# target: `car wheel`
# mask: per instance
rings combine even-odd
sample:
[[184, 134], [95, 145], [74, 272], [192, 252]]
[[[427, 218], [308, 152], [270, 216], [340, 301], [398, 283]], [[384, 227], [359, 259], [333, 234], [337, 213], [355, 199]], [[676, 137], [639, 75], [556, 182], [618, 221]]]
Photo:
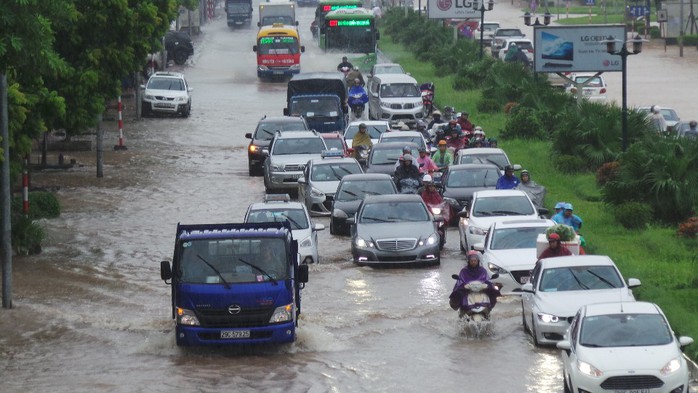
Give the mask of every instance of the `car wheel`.
[[180, 65], [181, 65], [185, 64], [189, 56], [188, 55], [186, 51], [182, 49], [180, 49], [175, 51], [174, 56], [174, 60], [175, 64]]
[[189, 117], [191, 111], [191, 107], [192, 106], [188, 105], [187, 106], [182, 113], [182, 117], [187, 118]]
[[331, 218], [330, 221], [330, 234], [333, 235], [338, 235], [338, 234], [335, 228], [335, 222], [334, 218]]
[[539, 346], [540, 344], [537, 337], [537, 333], [535, 325], [534, 316], [532, 315], [531, 333], [532, 335], [533, 341], [535, 346]]

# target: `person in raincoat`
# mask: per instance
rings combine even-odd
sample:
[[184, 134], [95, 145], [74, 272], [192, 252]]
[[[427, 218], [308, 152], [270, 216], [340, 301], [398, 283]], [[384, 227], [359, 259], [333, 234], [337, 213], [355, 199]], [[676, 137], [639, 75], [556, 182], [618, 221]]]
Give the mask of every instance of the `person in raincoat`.
[[359, 147], [366, 149], [371, 149], [373, 144], [369, 135], [367, 131], [367, 127], [365, 123], [360, 123], [358, 132], [355, 135], [352, 141], [352, 147], [353, 151], [352, 155], [355, 159], [359, 160]]
[[512, 43], [509, 47], [504, 60], [506, 62], [515, 62], [519, 61], [526, 66], [529, 63], [528, 58], [524, 52], [519, 49], [517, 43]]
[[491, 310], [496, 304], [496, 299], [500, 294], [498, 287], [493, 284], [489, 279], [487, 270], [481, 266], [480, 259], [480, 252], [472, 250], [467, 254], [467, 265], [462, 268], [457, 279], [450, 297], [449, 302], [452, 309], [456, 310], [460, 309], [461, 313], [465, 313], [470, 309], [479, 305], [469, 305], [467, 301], [467, 291], [463, 286], [471, 282], [476, 281], [488, 284], [489, 309]]
[[523, 169], [520, 174], [520, 183], [517, 188], [527, 193], [535, 206], [540, 207], [544, 207], [544, 199], [546, 194], [546, 190], [544, 186], [538, 185], [535, 181], [531, 180], [529, 172], [530, 171]]

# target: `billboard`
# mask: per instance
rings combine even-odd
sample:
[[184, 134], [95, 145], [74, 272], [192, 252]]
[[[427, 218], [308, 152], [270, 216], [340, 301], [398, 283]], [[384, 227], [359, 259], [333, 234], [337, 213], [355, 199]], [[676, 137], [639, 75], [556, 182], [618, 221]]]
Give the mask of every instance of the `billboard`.
[[[606, 44], [600, 41], [607, 40], [610, 35], [619, 40], [623, 40], [626, 36], [624, 25], [580, 25], [578, 26], [541, 26], [534, 29], [534, 68], [536, 72], [599, 72], [622, 71], [621, 57], [606, 52]], [[616, 47], [619, 51], [623, 44], [617, 41]]]
[[479, 9], [481, 5], [481, 0], [428, 0], [427, 4], [428, 10], [428, 17], [432, 19], [453, 19], [480, 18], [481, 16]]

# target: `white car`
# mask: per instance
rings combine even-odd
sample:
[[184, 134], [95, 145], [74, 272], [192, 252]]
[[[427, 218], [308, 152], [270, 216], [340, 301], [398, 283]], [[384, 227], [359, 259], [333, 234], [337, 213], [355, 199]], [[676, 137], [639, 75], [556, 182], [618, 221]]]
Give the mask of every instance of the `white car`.
[[[303, 176], [298, 181], [298, 199], [304, 203], [306, 207], [312, 215], [318, 215], [329, 216], [331, 212], [333, 200], [339, 184], [343, 177], [350, 174], [360, 174], [364, 172], [356, 159], [342, 157], [342, 151], [323, 151], [322, 158], [310, 160], [303, 171]], [[334, 156], [329, 153], [340, 153]]]
[[245, 223], [279, 222], [288, 220], [290, 222], [293, 238], [298, 241], [298, 250], [300, 262], [306, 264], [319, 262], [317, 232], [325, 229], [324, 225], [320, 224], [313, 224], [310, 218], [308, 211], [303, 203], [297, 202], [291, 202], [289, 194], [266, 194], [263, 203], [254, 203], [249, 206], [244, 219]]
[[564, 392], [626, 392], [681, 393], [689, 391], [689, 380], [690, 374], [687, 363], [682, 355], [681, 348], [692, 343], [693, 339], [689, 337], [676, 337], [662, 311], [656, 304], [644, 302], [614, 302], [588, 305], [580, 308], [573, 320], [564, 340], [557, 343], [557, 347], [562, 349]]
[[[583, 98], [593, 101], [607, 101], [607, 84], [601, 75], [597, 75], [594, 73], [575, 73], [569, 78], [578, 84], [587, 83], [582, 88], [582, 92]], [[569, 84], [566, 89], [568, 93], [576, 95], [578, 90], [574, 84]]]
[[[460, 164], [470, 164], [474, 163], [481, 164], [493, 164], [498, 166], [502, 170], [508, 165], [512, 165], [505, 151], [499, 148], [486, 147], [482, 148], [474, 148], [460, 149], [457, 153], [453, 163]], [[520, 170], [521, 166], [517, 164], [513, 165], [515, 170]]]
[[534, 54], [534, 50], [533, 43], [530, 39], [516, 38], [509, 39], [505, 39], [503, 44], [501, 48], [498, 53], [498, 57], [502, 60], [504, 60], [512, 44], [516, 44], [519, 50], [523, 51], [526, 55], [529, 62], [533, 62]]
[[193, 90], [189, 85], [183, 74], [175, 72], [155, 72], [148, 80], [147, 84], [140, 87], [144, 90], [141, 106], [143, 116], [156, 112], [174, 114], [178, 114], [184, 117], [189, 117], [191, 110], [191, 93]]
[[515, 219], [537, 219], [541, 214], [524, 191], [516, 190], [485, 190], [474, 192], [471, 204], [457, 214], [460, 218], [459, 223], [460, 245], [462, 251], [470, 250], [471, 246], [483, 242], [489, 228], [494, 222]]
[[[422, 134], [418, 131], [389, 131], [391, 132], [386, 132], [381, 135], [378, 142], [380, 143], [385, 142], [404, 142], [405, 144], [412, 143], [417, 144], [419, 148], [426, 148], [427, 146], [426, 142]], [[413, 155], [417, 155], [417, 151], [413, 151]]]
[[358, 131], [359, 125], [363, 123], [367, 125], [367, 132], [368, 132], [372, 142], [375, 145], [378, 141], [381, 134], [391, 129], [389, 121], [373, 120], [369, 121], [355, 121], [350, 123], [347, 127], [344, 132], [344, 138], [346, 142], [348, 147], [351, 148], [354, 137]]
[[620, 272], [614, 263], [608, 256], [598, 255], [581, 255], [577, 256], [566, 256], [542, 259], [535, 265], [530, 282], [522, 286], [522, 317], [524, 329], [531, 333], [535, 345], [546, 344], [553, 345], [562, 339], [572, 320], [580, 307], [588, 304], [618, 301], [631, 302], [635, 300], [632, 289], [641, 285], [638, 279], [630, 278], [626, 284]]
[[538, 257], [536, 243], [538, 235], [545, 233], [547, 228], [556, 224], [551, 219], [512, 219], [493, 223], [490, 227], [483, 243], [473, 244], [474, 249], [483, 253], [482, 258], [482, 264], [488, 271], [490, 276], [495, 273], [499, 274], [497, 281], [504, 285], [500, 290], [503, 294], [509, 294], [513, 292], [520, 293], [521, 286], [529, 281], [530, 276]]

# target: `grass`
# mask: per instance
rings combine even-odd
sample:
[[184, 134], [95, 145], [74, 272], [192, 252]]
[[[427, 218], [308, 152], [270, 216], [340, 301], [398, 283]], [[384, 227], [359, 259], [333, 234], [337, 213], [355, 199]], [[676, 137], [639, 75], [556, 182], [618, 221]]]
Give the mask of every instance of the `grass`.
[[[584, 220], [583, 233], [587, 242], [588, 253], [609, 255], [619, 267], [625, 278], [639, 278], [643, 285], [634, 291], [637, 299], [658, 303], [669, 319], [676, 333], [698, 338], [698, 244], [698, 239], [684, 239], [676, 237], [676, 227], [651, 226], [643, 230], [629, 231], [615, 222], [611, 209], [601, 201], [601, 193], [595, 181], [595, 173], [584, 173], [569, 175], [557, 171], [551, 159], [551, 144], [546, 141], [502, 140], [498, 138], [500, 147], [504, 148], [512, 161], [529, 170], [533, 180], [547, 187], [546, 205], [550, 210], [558, 200], [573, 203], [577, 214]], [[400, 64], [420, 82], [433, 81], [436, 86], [435, 102], [439, 108], [445, 105], [455, 106], [458, 110], [467, 109], [474, 124], [481, 125], [489, 137], [498, 136], [506, 121], [506, 114], [477, 114], [475, 103], [480, 95], [479, 91], [460, 92], [453, 89], [453, 77], [435, 77], [433, 65], [419, 61], [402, 46], [393, 42], [389, 36], [383, 35], [379, 47], [388, 58]], [[698, 344], [686, 347], [686, 353], [694, 360], [698, 359]]]

